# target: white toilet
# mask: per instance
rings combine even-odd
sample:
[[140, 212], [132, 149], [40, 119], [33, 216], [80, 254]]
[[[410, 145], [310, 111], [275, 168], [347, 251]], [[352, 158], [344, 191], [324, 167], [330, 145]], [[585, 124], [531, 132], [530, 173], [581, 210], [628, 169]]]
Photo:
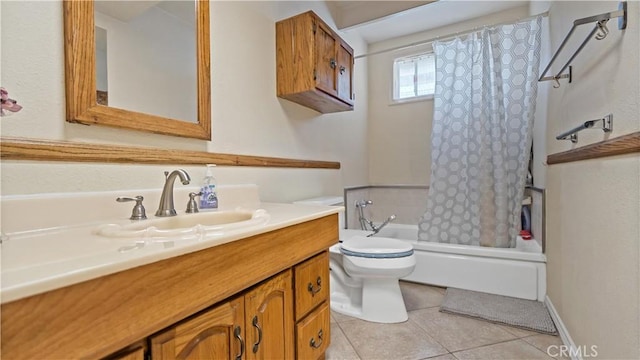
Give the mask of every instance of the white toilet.
[[[330, 287], [330, 306], [333, 311], [350, 316], [373, 322], [386, 323], [397, 323], [406, 321], [408, 316], [399, 285], [399, 279], [408, 275], [414, 270], [416, 262], [412, 244], [397, 239], [377, 237], [365, 237], [371, 232], [359, 230], [345, 230], [341, 224], [340, 233], [340, 243], [333, 245], [330, 249], [330, 266], [331, 270]], [[342, 197], [330, 198], [324, 197], [322, 205], [342, 205]], [[295, 202], [301, 204], [320, 204], [318, 199], [311, 199], [307, 201]]]

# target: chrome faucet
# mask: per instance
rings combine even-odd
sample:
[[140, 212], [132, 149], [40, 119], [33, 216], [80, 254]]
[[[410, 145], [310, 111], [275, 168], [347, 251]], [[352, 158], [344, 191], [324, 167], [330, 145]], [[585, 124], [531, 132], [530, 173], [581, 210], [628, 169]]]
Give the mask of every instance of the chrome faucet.
[[387, 218], [383, 223], [377, 226], [371, 220], [367, 219], [364, 215], [364, 208], [374, 203], [370, 200], [359, 200], [355, 202], [355, 205], [358, 210], [359, 216], [359, 220], [362, 230], [369, 231], [373, 232], [366, 237], [370, 237], [376, 234], [383, 228], [392, 221], [396, 219], [396, 215], [392, 215]]
[[159, 207], [155, 214], [156, 216], [161, 217], [175, 216], [177, 214], [174, 206], [173, 193], [175, 178], [179, 176], [181, 181], [183, 185], [188, 185], [190, 182], [190, 177], [186, 171], [182, 169], [177, 169], [170, 173], [166, 171], [164, 173], [166, 178], [159, 204]]
[[358, 200], [354, 203], [358, 211], [360, 225], [362, 230], [367, 230], [367, 220], [364, 215], [364, 208], [374, 203], [370, 200]]
[[370, 234], [366, 236], [368, 237], [371, 237], [376, 234], [389, 223], [397, 218], [395, 214], [393, 214], [387, 218], [383, 223], [376, 227], [373, 223], [369, 221], [371, 228], [371, 230], [374, 231]]

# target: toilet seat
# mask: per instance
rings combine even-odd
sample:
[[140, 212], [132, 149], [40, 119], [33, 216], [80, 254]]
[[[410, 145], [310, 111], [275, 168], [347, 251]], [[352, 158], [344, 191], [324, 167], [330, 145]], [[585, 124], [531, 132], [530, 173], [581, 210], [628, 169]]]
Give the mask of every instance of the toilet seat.
[[389, 238], [379, 238], [360, 236], [355, 236], [343, 242], [340, 246], [340, 250], [344, 255], [364, 258], [383, 259], [400, 258], [413, 255], [413, 247], [409, 244], [400, 240]]

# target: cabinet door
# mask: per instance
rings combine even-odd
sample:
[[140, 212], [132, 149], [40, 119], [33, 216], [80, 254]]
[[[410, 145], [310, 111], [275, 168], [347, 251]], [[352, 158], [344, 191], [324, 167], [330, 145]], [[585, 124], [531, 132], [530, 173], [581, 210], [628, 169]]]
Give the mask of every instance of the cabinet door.
[[310, 360], [323, 358], [323, 356], [330, 343], [331, 336], [330, 331], [330, 315], [328, 302], [326, 302], [304, 319], [297, 324], [296, 345], [297, 357], [300, 359], [310, 359]]
[[320, 22], [316, 22], [315, 31], [315, 71], [316, 87], [321, 90], [336, 97], [337, 93], [336, 78], [337, 70], [336, 47], [338, 42], [330, 29]]
[[293, 310], [292, 279], [291, 270], [287, 270], [263, 283], [245, 295], [245, 302], [246, 355], [246, 360], [257, 359], [294, 359], [294, 329]]
[[151, 354], [153, 360], [164, 359], [239, 359], [245, 349], [243, 344], [244, 324], [244, 302], [242, 297], [220, 305], [171, 328], [164, 332], [151, 338]]
[[329, 298], [330, 291], [329, 290], [329, 255], [328, 250], [295, 266], [294, 270], [295, 286], [295, 320], [299, 321], [317, 306]]
[[353, 89], [352, 85], [353, 61], [353, 51], [345, 44], [341, 42], [338, 48], [337, 58], [338, 70], [338, 79], [337, 94], [340, 99], [350, 104], [353, 104]]

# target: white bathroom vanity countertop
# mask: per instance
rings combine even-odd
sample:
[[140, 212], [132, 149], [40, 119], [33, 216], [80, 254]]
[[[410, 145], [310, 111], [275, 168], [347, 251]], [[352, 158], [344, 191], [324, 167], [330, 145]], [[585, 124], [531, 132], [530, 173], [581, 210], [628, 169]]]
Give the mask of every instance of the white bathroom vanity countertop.
[[[173, 257], [193, 252], [316, 219], [343, 211], [344, 207], [269, 203], [256, 203], [253, 208], [265, 209], [269, 216], [267, 223], [207, 235], [200, 238], [159, 242], [144, 242], [144, 239], [128, 238], [110, 238], [94, 234], [95, 229], [102, 224], [110, 223], [119, 224], [126, 224], [130, 222], [126, 217], [117, 217], [98, 221], [26, 231], [4, 231], [8, 228], [3, 224], [4, 239], [0, 248], [1, 266], [1, 302], [5, 303], [129, 269]], [[142, 243], [143, 245], [129, 251], [119, 251], [124, 247]], [[153, 218], [151, 209], [147, 209], [149, 219]]]

